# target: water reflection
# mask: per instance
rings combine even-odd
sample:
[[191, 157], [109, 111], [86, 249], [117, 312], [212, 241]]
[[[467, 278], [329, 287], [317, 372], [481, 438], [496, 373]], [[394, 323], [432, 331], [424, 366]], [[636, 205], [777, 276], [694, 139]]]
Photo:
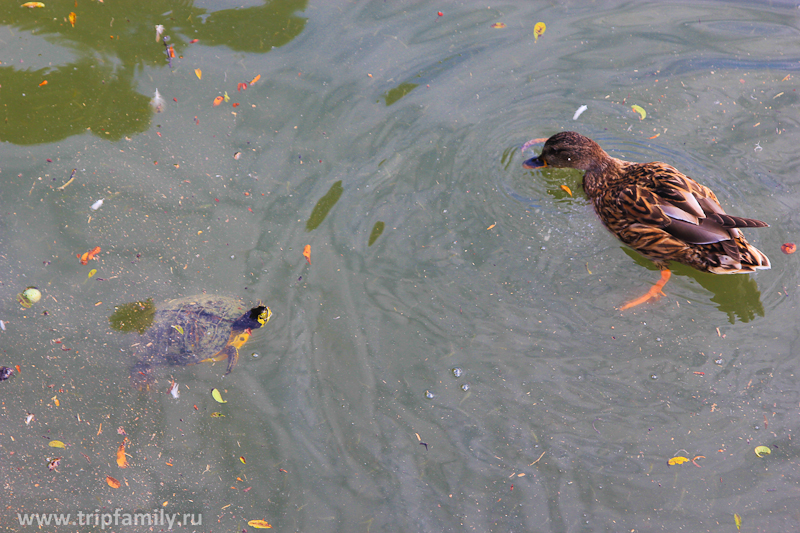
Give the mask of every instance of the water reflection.
[[[15, 32], [22, 32], [20, 50], [10, 56], [24, 56], [24, 50], [34, 42], [34, 36], [42, 36], [74, 51], [78, 58], [61, 64], [44, 61], [48, 65], [30, 70], [21, 58], [18, 65], [4, 63], [0, 68], [3, 90], [5, 120], [0, 121], [0, 141], [26, 145], [57, 141], [88, 130], [102, 138], [113, 141], [147, 130], [150, 126], [151, 112], [147, 105], [149, 98], [139, 92], [139, 75], [142, 69], [168, 67], [162, 42], [153, 40], [156, 24], [162, 24], [177, 57], [172, 61], [186, 63], [191, 60], [191, 46], [226, 47], [244, 53], [266, 53], [291, 41], [304, 29], [306, 19], [297, 13], [306, 8], [307, 0], [276, 0], [248, 8], [213, 11], [195, 6], [193, 2], [180, 2], [167, 6], [159, 0], [142, 0], [131, 4], [88, 2], [76, 9], [77, 19], [73, 27], [65, 17], [53, 16], [52, 9], [21, 9], [17, 3], [2, 3], [0, 17]], [[187, 67], [181, 70], [188, 76], [191, 69]]]

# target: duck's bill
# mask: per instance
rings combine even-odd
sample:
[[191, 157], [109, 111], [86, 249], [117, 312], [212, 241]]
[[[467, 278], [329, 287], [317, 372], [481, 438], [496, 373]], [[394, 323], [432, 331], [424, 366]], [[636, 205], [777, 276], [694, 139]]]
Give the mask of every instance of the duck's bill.
[[523, 168], [530, 169], [543, 168], [547, 166], [547, 163], [538, 156], [524, 161], [522, 165]]

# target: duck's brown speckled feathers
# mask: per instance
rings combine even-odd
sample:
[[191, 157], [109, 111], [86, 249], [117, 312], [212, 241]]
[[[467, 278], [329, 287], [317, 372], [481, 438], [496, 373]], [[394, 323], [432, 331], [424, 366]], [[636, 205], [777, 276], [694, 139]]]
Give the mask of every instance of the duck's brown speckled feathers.
[[604, 225], [622, 241], [655, 262], [661, 269], [667, 269], [668, 261], [676, 261], [703, 271], [721, 274], [750, 272], [771, 267], [766, 255], [748, 243], [738, 228], [768, 227], [763, 221], [727, 215], [712, 191], [663, 162], [631, 163], [609, 156], [597, 143], [575, 132], [561, 132], [550, 137], [545, 143], [541, 155], [524, 162], [526, 169], [546, 166], [575, 168], [585, 171], [583, 183], [584, 189]]

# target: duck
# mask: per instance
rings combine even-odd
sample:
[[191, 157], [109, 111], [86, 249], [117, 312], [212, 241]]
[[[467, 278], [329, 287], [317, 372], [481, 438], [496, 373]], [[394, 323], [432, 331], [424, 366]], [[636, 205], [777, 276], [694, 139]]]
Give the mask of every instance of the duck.
[[622, 242], [655, 263], [661, 272], [661, 278], [643, 295], [622, 305], [619, 310], [626, 310], [664, 295], [663, 288], [672, 275], [668, 265], [672, 261], [686, 265], [700, 271], [721, 274], [749, 273], [771, 268], [769, 258], [746, 240], [740, 229], [769, 227], [767, 223], [751, 218], [728, 215], [711, 189], [698, 183], [672, 166], [662, 162], [635, 163], [610, 156], [594, 141], [576, 132], [562, 131], [546, 139], [541, 154], [522, 162], [525, 169], [556, 168], [572, 168], [584, 171], [583, 188], [602, 224]]

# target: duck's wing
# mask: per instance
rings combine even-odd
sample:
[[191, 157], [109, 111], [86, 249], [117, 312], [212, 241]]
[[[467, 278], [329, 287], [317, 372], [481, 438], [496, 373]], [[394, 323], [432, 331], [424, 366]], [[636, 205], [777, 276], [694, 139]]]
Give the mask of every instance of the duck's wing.
[[639, 223], [657, 227], [688, 244], [702, 244], [721, 243], [727, 254], [737, 263], [740, 259], [740, 251], [734, 239], [741, 237], [740, 227], [767, 227], [766, 223], [753, 219], [727, 215], [712, 191], [679, 172], [674, 167], [661, 163], [647, 163], [627, 170], [631, 174], [628, 187], [621, 191], [618, 200], [630, 217]]

